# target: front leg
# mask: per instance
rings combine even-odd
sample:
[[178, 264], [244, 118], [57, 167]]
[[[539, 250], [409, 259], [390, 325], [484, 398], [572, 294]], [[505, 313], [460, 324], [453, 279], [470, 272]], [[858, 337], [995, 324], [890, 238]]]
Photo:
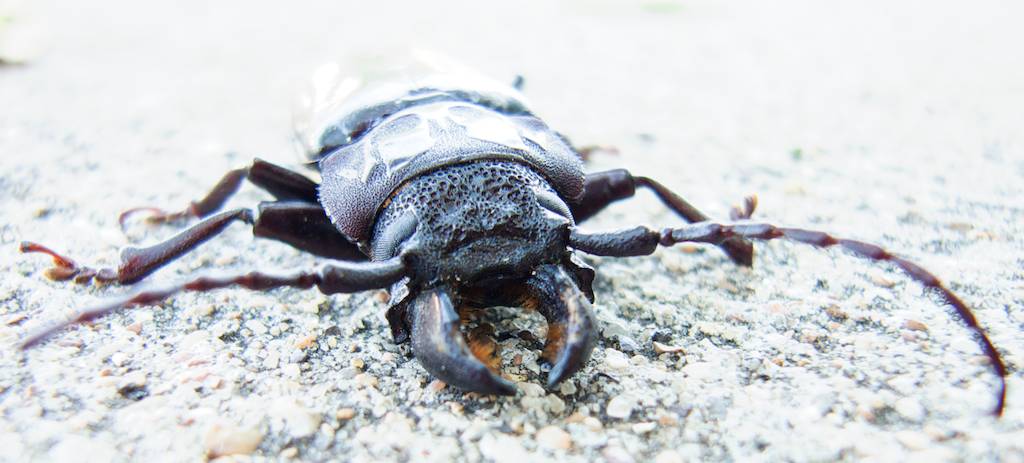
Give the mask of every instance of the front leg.
[[20, 250], [26, 253], [45, 253], [53, 258], [54, 267], [46, 270], [45, 276], [57, 281], [73, 280], [78, 283], [90, 282], [128, 284], [139, 281], [224, 231], [230, 224], [239, 221], [252, 225], [255, 236], [268, 238], [283, 242], [304, 251], [328, 258], [353, 261], [362, 261], [367, 259], [355, 245], [349, 242], [333, 227], [320, 206], [299, 202], [271, 202], [261, 204], [257, 214], [248, 209], [235, 209], [211, 216], [165, 241], [148, 247], [127, 247], [121, 253], [121, 261], [117, 269], [107, 268], [97, 269], [79, 264], [74, 260], [37, 243], [22, 242]]
[[[637, 187], [648, 188], [671, 210], [688, 222], [692, 223], [710, 220], [710, 218], [687, 201], [660, 183], [647, 177], [635, 176], [625, 169], [616, 169], [608, 171], [593, 173], [586, 175], [583, 197], [576, 204], [570, 204], [570, 209], [576, 222], [581, 223], [615, 202], [633, 197]], [[716, 244], [737, 264], [750, 267], [753, 262], [753, 245], [742, 237], [733, 237]], [[756, 200], [748, 198], [743, 209], [734, 208], [731, 214], [733, 220], [751, 217], [756, 206]]]

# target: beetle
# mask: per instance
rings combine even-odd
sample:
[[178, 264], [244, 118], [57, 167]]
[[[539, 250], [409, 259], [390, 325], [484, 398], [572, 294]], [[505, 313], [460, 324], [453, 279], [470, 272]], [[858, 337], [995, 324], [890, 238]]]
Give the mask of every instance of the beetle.
[[[751, 220], [757, 201], [749, 197], [742, 207], [734, 208], [728, 222], [716, 222], [661, 183], [622, 169], [585, 174], [581, 151], [531, 112], [518, 88], [459, 71], [424, 74], [413, 81], [358, 88], [345, 82], [321, 90], [327, 102], [299, 133], [309, 161], [323, 179], [319, 183], [298, 172], [258, 159], [245, 168], [229, 171], [205, 197], [174, 213], [155, 208], [134, 208], [121, 215], [121, 226], [132, 213], [149, 212], [148, 221], [155, 223], [199, 219], [198, 223], [160, 244], [123, 249], [119, 267], [98, 269], [81, 265], [43, 245], [24, 241], [21, 251], [48, 253], [56, 264], [44, 274], [53, 279], [131, 285], [212, 238], [236, 221], [250, 225], [256, 237], [273, 239], [330, 260], [319, 269], [278, 276], [259, 271], [220, 277], [203, 276], [161, 289], [146, 289], [102, 304], [27, 337], [22, 344], [26, 349], [69, 325], [86, 322], [125, 307], [155, 303], [181, 291], [207, 291], [234, 285], [259, 291], [282, 287], [314, 288], [328, 295], [386, 288], [390, 296], [386, 315], [395, 343], [410, 342], [414, 356], [430, 374], [464, 391], [506, 395], [516, 393], [515, 384], [502, 376], [493, 338], [486, 332], [461, 333], [461, 316], [470, 310], [498, 306], [516, 306], [537, 310], [549, 323], [542, 356], [551, 364], [546, 386], [552, 388], [584, 367], [597, 341], [596, 320], [592, 312], [594, 270], [577, 257], [577, 253], [616, 257], [642, 256], [683, 242], [717, 245], [739, 266], [753, 265], [753, 240], [785, 239], [823, 248], [837, 246], [859, 257], [892, 264], [943, 299], [974, 334], [999, 378], [995, 415], [1004, 409], [1006, 368], [999, 353], [964, 302], [927, 270], [878, 246], [818, 231], [778, 226]], [[650, 190], [688, 225], [654, 230], [641, 226], [613, 232], [587, 232], [580, 224], [612, 203], [633, 197], [638, 188]], [[220, 210], [245, 180], [276, 198], [253, 209]]]

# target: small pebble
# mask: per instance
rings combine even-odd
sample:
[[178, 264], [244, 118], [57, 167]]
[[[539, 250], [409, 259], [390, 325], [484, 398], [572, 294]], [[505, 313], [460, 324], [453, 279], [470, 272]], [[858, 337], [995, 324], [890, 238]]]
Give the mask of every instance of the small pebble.
[[678, 420], [674, 417], [670, 415], [663, 415], [658, 418], [658, 423], [662, 426], [674, 426], [678, 424]]
[[462, 435], [462, 439], [473, 442], [478, 440], [483, 437], [490, 427], [485, 420], [475, 419], [465, 430]]
[[601, 451], [602, 455], [608, 463], [632, 463], [635, 461], [631, 455], [624, 449], [618, 446], [611, 445], [606, 447]]
[[276, 351], [271, 351], [266, 356], [263, 361], [263, 367], [266, 369], [273, 369], [278, 367], [280, 360], [280, 353]]
[[484, 457], [499, 463], [522, 463], [527, 461], [531, 461], [527, 452], [515, 437], [504, 434], [493, 434], [482, 437], [479, 446], [480, 452]]
[[639, 423], [632, 424], [632, 431], [636, 434], [645, 434], [654, 430], [657, 426], [657, 424], [653, 422], [643, 422]]
[[323, 420], [320, 414], [308, 409], [291, 399], [285, 398], [280, 398], [272, 403], [269, 410], [270, 416], [284, 421], [287, 431], [292, 438], [302, 438], [315, 433]]
[[924, 323], [913, 319], [908, 319], [904, 324], [905, 328], [915, 331], [928, 332], [928, 327]]
[[636, 402], [633, 398], [625, 395], [619, 395], [612, 398], [607, 405], [606, 412], [609, 417], [623, 419], [628, 418], [631, 414], [635, 406]]
[[198, 316], [206, 317], [211, 315], [215, 310], [215, 306], [211, 304], [205, 304], [195, 309], [194, 314]]
[[261, 335], [265, 334], [269, 331], [264, 324], [258, 320], [252, 319], [245, 322], [243, 325], [251, 331], [253, 335]]
[[544, 395], [545, 391], [543, 387], [538, 384], [533, 383], [529, 382], [522, 382], [517, 384], [518, 388], [523, 391], [523, 392], [526, 397], [540, 397]]
[[301, 370], [299, 364], [295, 363], [290, 363], [280, 368], [284, 376], [291, 378], [298, 378], [301, 374]]
[[360, 370], [361, 370], [365, 367], [365, 363], [361, 358], [355, 357], [350, 362], [350, 366], [355, 369]]
[[282, 458], [288, 459], [295, 458], [298, 454], [298, 449], [294, 447], [288, 447], [280, 452], [279, 455]]
[[125, 365], [128, 361], [128, 357], [125, 353], [117, 352], [110, 356], [110, 361], [114, 366], [121, 367]]
[[228, 455], [249, 454], [256, 450], [262, 441], [263, 437], [259, 431], [249, 428], [243, 428], [232, 425], [214, 424], [208, 431], [205, 438], [205, 447], [207, 456], [211, 459]]
[[632, 338], [628, 336], [623, 335], [619, 335], [617, 338], [619, 345], [620, 349], [625, 353], [630, 354], [638, 352], [641, 350], [639, 343]]
[[590, 429], [594, 431], [598, 431], [602, 429], [603, 425], [600, 420], [594, 417], [589, 417], [589, 416], [583, 419], [583, 424]]
[[360, 373], [355, 376], [354, 380], [357, 384], [364, 387], [376, 388], [379, 383], [378, 379], [374, 376], [370, 374], [366, 373]]
[[536, 434], [536, 439], [539, 445], [546, 448], [567, 450], [572, 447], [572, 440], [570, 435], [565, 431], [555, 426], [547, 426], [540, 429]]
[[557, 415], [561, 415], [566, 409], [566, 405], [564, 401], [556, 395], [550, 393], [547, 397], [547, 409], [551, 412]]
[[310, 333], [296, 340], [294, 347], [298, 349], [307, 349], [313, 345], [317, 338], [316, 334]]
[[587, 416], [577, 411], [565, 418], [565, 423], [582, 423]]
[[893, 408], [901, 415], [908, 420], [914, 422], [919, 422], [924, 419], [926, 413], [925, 409], [917, 399], [909, 397], [905, 397], [896, 401]]
[[605, 349], [605, 364], [610, 368], [616, 370], [624, 370], [630, 367], [629, 360], [624, 353], [614, 349]]
[[342, 408], [337, 411], [336, 414], [337, 419], [342, 420], [350, 420], [356, 416], [356, 411], [351, 408]]
[[840, 309], [838, 305], [833, 304], [829, 306], [825, 309], [826, 313], [832, 318], [838, 320], [845, 320], [850, 317], [848, 314]]
[[427, 390], [436, 394], [441, 392], [445, 387], [446, 383], [440, 380], [436, 379], [428, 384], [426, 388]]
[[657, 341], [653, 341], [653, 347], [654, 351], [658, 354], [669, 353], [685, 353], [683, 347], [679, 346], [673, 346], [661, 343]]
[[118, 383], [118, 389], [131, 388], [138, 388], [146, 385], [147, 381], [145, 372], [140, 371], [136, 371], [124, 375]]
[[663, 450], [657, 454], [654, 460], [655, 463], [682, 463], [685, 461], [680, 454], [674, 450]]
[[143, 324], [140, 322], [134, 322], [126, 327], [127, 330], [137, 335], [141, 333]]

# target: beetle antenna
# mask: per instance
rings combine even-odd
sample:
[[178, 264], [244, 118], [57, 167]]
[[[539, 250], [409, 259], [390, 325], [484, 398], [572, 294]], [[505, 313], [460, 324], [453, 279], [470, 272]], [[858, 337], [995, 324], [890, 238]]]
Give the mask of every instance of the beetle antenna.
[[184, 282], [160, 288], [150, 288], [82, 310], [67, 320], [49, 326], [27, 337], [20, 345], [23, 350], [33, 347], [57, 332], [72, 325], [85, 323], [126, 308], [157, 303], [180, 292], [202, 292], [234, 286], [239, 286], [250, 290], [261, 291], [285, 287], [308, 289], [316, 286], [323, 294], [349, 293], [386, 287], [405, 276], [405, 266], [399, 256], [385, 261], [371, 262], [354, 262], [335, 261], [315, 271], [300, 271], [284, 275], [277, 275], [254, 271], [241, 274], [221, 276], [198, 276]]
[[797, 228], [779, 227], [768, 223], [752, 222], [724, 223], [701, 222], [677, 228], [665, 228], [660, 233], [642, 226], [618, 232], [589, 234], [573, 231], [570, 238], [570, 245], [586, 253], [609, 256], [635, 256], [652, 254], [659, 245], [666, 246], [689, 242], [714, 244], [719, 245], [729, 239], [741, 238], [761, 240], [786, 239], [822, 248], [838, 246], [860, 257], [876, 261], [892, 263], [930, 290], [938, 293], [946, 303], [954, 308], [960, 319], [975, 335], [999, 379], [999, 390], [994, 415], [1001, 416], [1005, 407], [1007, 369], [998, 351], [994, 346], [972, 312], [962, 300], [931, 273], [916, 263], [893, 254], [880, 246], [860, 241], [835, 237], [825, 232]]

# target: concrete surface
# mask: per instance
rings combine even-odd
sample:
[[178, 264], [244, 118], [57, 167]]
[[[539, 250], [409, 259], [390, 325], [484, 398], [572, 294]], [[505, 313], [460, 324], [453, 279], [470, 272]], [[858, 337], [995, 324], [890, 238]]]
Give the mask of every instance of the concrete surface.
[[[0, 66], [0, 341], [0, 460], [102, 461], [107, 460], [192, 461], [238, 451], [234, 459], [524, 461], [525, 457], [579, 461], [792, 460], [1024, 461], [1024, 340], [1024, 210], [1020, 199], [1024, 186], [1024, 34], [1020, 2], [804, 2], [706, 1], [451, 3], [300, 2], [296, 5], [241, 1], [105, 2], [7, 2], [3, 27], [32, 31], [34, 54], [21, 66]], [[137, 205], [181, 206], [207, 189], [226, 170], [257, 156], [287, 165], [297, 159], [290, 144], [290, 101], [317, 64], [410, 46], [437, 49], [503, 80], [522, 73], [538, 113], [577, 142], [614, 145], [620, 153], [597, 155], [591, 170], [621, 166], [656, 177], [719, 218], [747, 193], [759, 193], [761, 219], [825, 229], [881, 244], [917, 260], [950, 283], [976, 311], [1010, 368], [1008, 407], [1001, 421], [990, 417], [996, 382], [980, 350], [946, 308], [892, 268], [780, 241], [760, 246], [755, 270], [736, 269], [717, 251], [691, 247], [661, 251], [648, 259], [591, 259], [599, 272], [596, 312], [604, 325], [601, 342], [588, 366], [554, 394], [529, 385], [516, 397], [493, 399], [437, 387], [404, 347], [391, 344], [378, 293], [334, 297], [288, 290], [259, 294], [236, 290], [177, 296], [163, 305], [124, 312], [66, 332], [29, 353], [13, 347], [26, 332], [125, 289], [56, 283], [41, 278], [47, 259], [16, 253], [16, 242], [30, 238], [66, 251], [87, 263], [114, 264], [118, 247], [167, 237], [174, 227], [115, 226], [119, 211]], [[254, 240], [244, 226], [239, 226], [152, 277], [158, 283], [179, 280], [196, 270], [311, 267], [317, 261], [282, 245]], [[586, 225], [591, 229], [679, 223], [646, 193]], [[508, 371], [537, 385], [537, 351], [510, 340], [504, 346]], [[508, 309], [503, 329], [543, 324]], [[252, 205], [266, 196], [248, 187], [231, 205]], [[657, 354], [653, 336], [683, 352]]]

